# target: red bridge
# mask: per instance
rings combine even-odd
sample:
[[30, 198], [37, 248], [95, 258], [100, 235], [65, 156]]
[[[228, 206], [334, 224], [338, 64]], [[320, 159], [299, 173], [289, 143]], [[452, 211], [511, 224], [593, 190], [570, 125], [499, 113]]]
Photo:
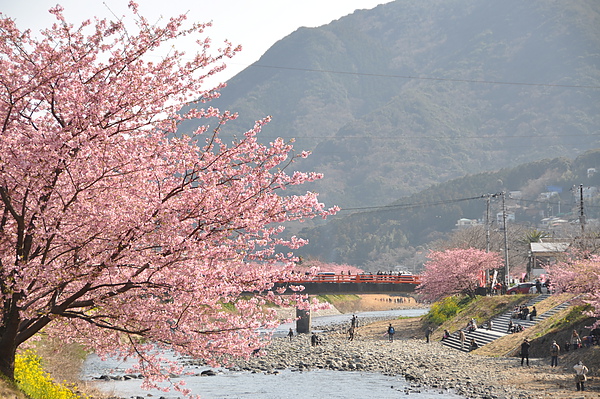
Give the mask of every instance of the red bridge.
[[421, 277], [412, 275], [388, 275], [358, 274], [354, 275], [327, 273], [321, 273], [312, 276], [298, 274], [285, 281], [279, 281], [274, 287], [286, 287], [290, 285], [301, 285], [305, 287], [303, 293], [314, 295], [332, 293], [339, 294], [384, 293], [413, 292], [416, 286], [421, 283]]

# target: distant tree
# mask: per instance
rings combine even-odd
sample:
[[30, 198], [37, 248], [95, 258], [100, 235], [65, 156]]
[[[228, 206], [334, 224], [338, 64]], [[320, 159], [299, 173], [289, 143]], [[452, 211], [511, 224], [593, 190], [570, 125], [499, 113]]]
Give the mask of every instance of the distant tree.
[[534, 229], [526, 232], [520, 240], [520, 242], [526, 245], [533, 243], [541, 242], [543, 240], [542, 239], [550, 237], [549, 233], [545, 231]]
[[[443, 250], [459, 248], [474, 248], [482, 250], [486, 250], [487, 246], [487, 233], [484, 225], [478, 225], [458, 230], [448, 234], [446, 239], [433, 242], [430, 246], [433, 250]], [[522, 240], [531, 229], [517, 223], [509, 223], [507, 231], [507, 242], [509, 261], [512, 275], [526, 271], [526, 265], [528, 258], [529, 244]], [[493, 227], [489, 229], [490, 243], [490, 252], [496, 252], [504, 255], [504, 235], [502, 230]]]
[[558, 292], [567, 292], [575, 294], [581, 294], [584, 302], [591, 304], [594, 310], [589, 315], [599, 319], [593, 326], [600, 326], [600, 255], [591, 255], [580, 252], [570, 254], [566, 260], [558, 262], [554, 264], [546, 266], [552, 286]]
[[485, 271], [501, 267], [502, 260], [499, 254], [494, 252], [487, 253], [479, 249], [470, 248], [466, 249], [451, 249], [443, 251], [431, 251], [428, 255], [429, 260], [424, 265], [425, 269], [421, 276], [422, 282], [416, 289], [428, 300], [434, 301], [447, 296], [458, 294], [474, 296], [479, 285], [481, 275]]
[[[86, 21], [78, 30], [66, 22], [59, 6], [51, 10], [58, 22], [37, 39], [19, 30], [10, 18], [0, 15], [0, 338], [0, 373], [13, 379], [15, 351], [41, 331], [65, 342], [78, 341], [101, 355], [111, 354], [138, 359], [149, 384], [179, 371], [177, 364], [161, 364], [160, 350], [168, 350], [217, 363], [229, 356], [246, 356], [266, 342], [260, 330], [277, 324], [276, 314], [263, 305], [276, 298], [274, 294], [245, 296], [241, 293], [268, 290], [277, 279], [292, 269], [294, 257], [291, 252], [279, 253], [275, 247], [299, 248], [304, 242], [299, 238], [281, 239], [281, 222], [331, 214], [317, 200], [317, 194], [283, 196], [285, 188], [321, 178], [313, 173], [285, 172], [294, 159], [308, 154], [290, 155], [292, 146], [278, 138], [268, 145], [259, 144], [256, 137], [267, 120], [260, 121], [239, 139], [229, 145], [218, 139], [220, 126], [236, 116], [210, 108], [178, 114], [182, 106], [195, 98], [210, 99], [216, 92], [203, 89], [203, 79], [223, 69], [219, 62], [237, 51], [227, 42], [215, 56], [208, 52], [210, 41], [201, 35], [206, 25], [196, 24], [184, 30], [185, 15], [170, 20], [163, 25], [149, 23], [137, 13], [137, 4], [129, 3], [138, 21], [138, 32], [126, 30], [122, 22]], [[174, 38], [193, 34], [199, 35], [199, 53], [185, 55], [175, 50], [160, 59], [144, 57]], [[222, 121], [211, 130], [205, 126], [180, 138], [176, 130], [183, 119], [217, 117]]]

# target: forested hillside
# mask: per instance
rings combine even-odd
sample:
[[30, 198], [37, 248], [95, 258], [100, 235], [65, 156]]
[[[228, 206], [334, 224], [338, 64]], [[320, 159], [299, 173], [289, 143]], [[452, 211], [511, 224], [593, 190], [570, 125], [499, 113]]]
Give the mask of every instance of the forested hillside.
[[[522, 234], [529, 230], [540, 230], [560, 238], [570, 229], [579, 235], [580, 194], [578, 189], [581, 184], [587, 188], [600, 186], [600, 173], [588, 175], [588, 169], [593, 168], [600, 172], [600, 149], [586, 153], [573, 160], [562, 158], [542, 160], [494, 172], [484, 172], [463, 177], [439, 184], [385, 206], [372, 209], [342, 209], [337, 218], [328, 221], [325, 226], [304, 229], [300, 234], [311, 242], [295, 252], [306, 258], [317, 258], [327, 262], [346, 263], [374, 270], [422, 261], [429, 243], [446, 238], [456, 227], [457, 221], [462, 218], [484, 221], [487, 216], [487, 195], [503, 191], [507, 194], [505, 205], [508, 212], [514, 214], [515, 220], [507, 230], [513, 234]], [[503, 210], [500, 196], [490, 199], [490, 226], [494, 233], [491, 250], [503, 251], [502, 235], [497, 232], [502, 226], [496, 219], [496, 215]], [[597, 221], [600, 216], [600, 195], [596, 192], [588, 199], [586, 195], [584, 208], [589, 230], [598, 233]], [[541, 228], [543, 219], [557, 217], [575, 223], [564, 226]], [[514, 255], [521, 257], [521, 263], [526, 255], [527, 247], [519, 249], [515, 246], [511, 250]], [[549, 190], [558, 190], [548, 197], [541, 195]], [[484, 239], [484, 233], [481, 229], [480, 244]], [[525, 237], [514, 237], [517, 242]], [[509, 192], [515, 192], [513, 199]], [[523, 227], [517, 230], [516, 225]]]
[[[274, 119], [263, 131], [262, 139], [268, 141], [275, 137], [296, 138], [296, 149], [313, 151], [313, 155], [294, 167], [325, 173], [325, 179], [308, 188], [318, 191], [326, 204], [350, 207], [386, 204], [435, 184], [468, 174], [496, 170], [532, 161], [560, 156], [574, 157], [589, 149], [600, 147], [598, 131], [600, 102], [600, 2], [593, 0], [502, 0], [398, 0], [369, 10], [361, 10], [319, 28], [302, 28], [277, 43], [257, 62], [229, 81], [220, 98], [210, 105], [239, 112], [240, 118], [223, 130], [224, 134], [240, 134], [252, 126], [254, 121], [270, 114]], [[189, 132], [194, 126], [184, 125], [180, 131]]]

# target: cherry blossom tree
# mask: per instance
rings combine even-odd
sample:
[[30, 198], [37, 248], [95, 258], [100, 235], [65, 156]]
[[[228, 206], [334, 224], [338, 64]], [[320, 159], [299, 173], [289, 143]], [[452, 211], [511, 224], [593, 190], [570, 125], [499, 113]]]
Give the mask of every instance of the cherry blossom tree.
[[422, 282], [417, 288], [418, 292], [423, 295], [425, 299], [434, 301], [444, 297], [459, 294], [474, 296], [480, 284], [481, 276], [484, 271], [498, 268], [502, 266], [502, 259], [498, 253], [469, 248], [470, 249], [450, 249], [442, 251], [431, 251], [428, 255], [429, 260], [424, 265], [424, 271], [421, 276]]
[[[566, 292], [582, 295], [581, 300], [592, 305], [593, 309], [588, 315], [600, 319], [600, 256], [578, 252], [569, 254], [565, 260], [546, 266], [553, 289], [557, 292]], [[600, 320], [594, 323], [594, 327], [600, 326]]]
[[[122, 23], [103, 20], [87, 21], [77, 28], [66, 22], [59, 6], [51, 10], [58, 21], [38, 38], [19, 30], [12, 19], [0, 14], [0, 207], [0, 372], [12, 379], [16, 350], [42, 332], [66, 342], [78, 341], [101, 355], [136, 356], [148, 386], [178, 371], [176, 364], [162, 361], [159, 350], [166, 349], [217, 364], [232, 356], [246, 356], [265, 342], [257, 329], [275, 326], [275, 313], [261, 305], [278, 299], [273, 293], [246, 295], [253, 292], [264, 292], [293, 268], [294, 254], [275, 249], [285, 245], [292, 250], [305, 243], [299, 238], [282, 239], [282, 222], [332, 214], [337, 208], [325, 209], [314, 193], [284, 196], [285, 188], [322, 177], [315, 173], [286, 172], [295, 158], [308, 156], [305, 152], [294, 155], [291, 144], [278, 139], [265, 146], [256, 139], [267, 118], [229, 144], [219, 139], [219, 128], [236, 115], [207, 107], [179, 115], [179, 109], [195, 100], [206, 101], [219, 94], [213, 89], [203, 89], [203, 79], [222, 70], [224, 60], [240, 50], [227, 43], [215, 52], [203, 33], [207, 25], [193, 24], [189, 28], [182, 15], [160, 25], [151, 25], [138, 13], [136, 3], [130, 5], [137, 26], [134, 32]], [[148, 55], [176, 38], [190, 35], [198, 36], [198, 53], [192, 56], [173, 50], [159, 60]], [[179, 123], [189, 118], [217, 118], [216, 126], [205, 125], [193, 132], [177, 133]]]

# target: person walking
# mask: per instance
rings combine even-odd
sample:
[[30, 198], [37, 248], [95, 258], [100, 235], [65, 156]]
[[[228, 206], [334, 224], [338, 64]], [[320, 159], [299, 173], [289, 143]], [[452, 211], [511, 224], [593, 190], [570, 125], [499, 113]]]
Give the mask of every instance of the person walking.
[[529, 366], [529, 350], [531, 345], [527, 338], [526, 337], [521, 345], [521, 366], [525, 365], [524, 364], [524, 360], [526, 360], [526, 365]]
[[391, 323], [390, 323], [388, 327], [387, 331], [389, 342], [393, 342], [395, 331], [395, 330]]
[[584, 365], [583, 364], [581, 360], [572, 368], [575, 370], [576, 374], [575, 376], [576, 386], [577, 391], [584, 391], [585, 389], [584, 384], [585, 386], [585, 381], [587, 380], [587, 376], [586, 375], [588, 371], [588, 368]]
[[550, 350], [551, 360], [551, 367], [557, 367], [558, 365], [558, 358], [560, 351], [560, 347], [555, 340], [552, 343]]
[[348, 329], [348, 339], [349, 341], [353, 341], [355, 333], [355, 328], [356, 327], [352, 326]]

